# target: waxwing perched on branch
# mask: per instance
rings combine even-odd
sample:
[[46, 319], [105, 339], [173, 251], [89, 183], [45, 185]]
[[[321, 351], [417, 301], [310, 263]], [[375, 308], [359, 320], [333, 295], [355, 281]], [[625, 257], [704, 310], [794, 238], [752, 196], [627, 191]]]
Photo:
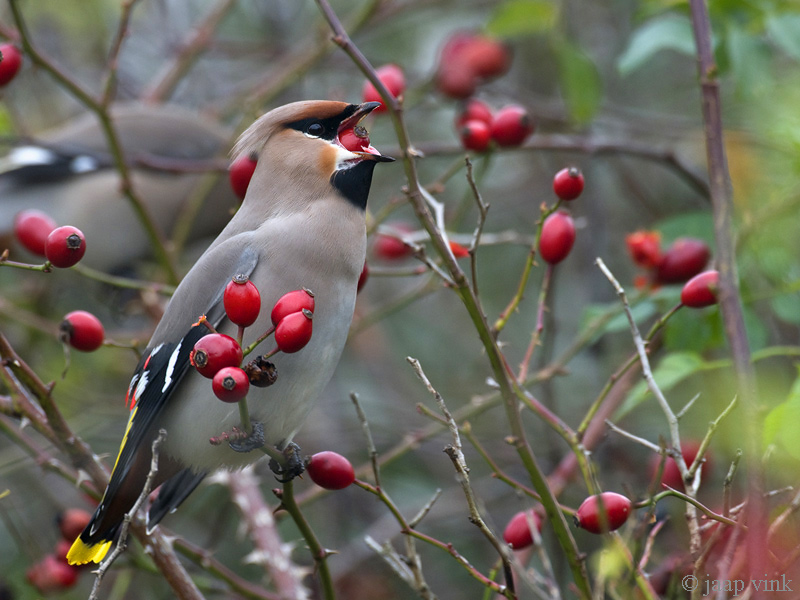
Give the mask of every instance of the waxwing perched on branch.
[[[39, 209], [51, 216], [58, 224], [78, 226], [89, 241], [83, 264], [108, 272], [124, 270], [150, 254], [150, 240], [129, 203], [120, 191], [120, 177], [114, 166], [105, 136], [95, 115], [85, 114], [52, 131], [16, 147], [0, 161], [0, 236], [10, 237], [15, 215], [23, 209]], [[170, 237], [205, 169], [215, 160], [220, 162], [232, 136], [228, 130], [204, 115], [177, 106], [128, 103], [112, 106], [110, 113], [132, 175], [134, 187], [155, 224], [166, 237]], [[224, 177], [206, 197], [189, 234], [189, 240], [218, 235], [239, 203]]]
[[247, 403], [253, 424], [253, 438], [263, 435], [263, 443], [285, 450], [331, 376], [341, 354], [353, 316], [358, 279], [365, 261], [366, 243], [365, 208], [375, 164], [391, 160], [367, 144], [351, 152], [341, 143], [340, 134], [348, 133], [380, 103], [372, 102], [357, 105], [328, 101], [306, 101], [279, 107], [261, 117], [240, 137], [233, 151], [234, 158], [254, 152], [260, 157], [241, 208], [181, 282], [156, 329], [130, 384], [131, 415], [107, 490], [92, 519], [68, 553], [70, 563], [100, 562], [117, 535], [124, 517], [142, 491], [150, 467], [152, 442], [162, 428], [167, 436], [161, 448], [155, 485], [162, 484], [148, 514], [151, 527], [187, 497], [207, 473], [221, 467], [240, 468], [264, 455], [259, 451], [242, 452], [243, 444], [212, 445], [208, 440], [242, 425], [238, 405], [219, 402], [212, 393], [211, 382], [190, 366], [190, 351], [208, 329], [197, 321], [201, 314], [222, 333], [237, 336], [237, 328], [225, 315], [221, 301], [224, 289], [234, 274], [245, 273], [260, 291], [262, 311], [255, 323], [244, 331], [243, 347], [248, 345], [271, 326], [270, 309], [284, 293], [305, 287], [314, 291], [313, 336], [300, 352], [278, 355], [274, 358], [279, 375], [275, 384], [266, 388], [250, 388]]

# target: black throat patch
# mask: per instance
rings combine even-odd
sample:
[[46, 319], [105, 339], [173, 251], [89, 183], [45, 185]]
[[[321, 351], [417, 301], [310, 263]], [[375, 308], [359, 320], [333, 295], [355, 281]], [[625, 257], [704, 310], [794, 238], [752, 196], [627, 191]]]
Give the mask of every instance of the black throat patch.
[[374, 168], [377, 163], [375, 161], [367, 159], [360, 162], [354, 166], [346, 169], [335, 171], [331, 177], [330, 182], [347, 200], [363, 210], [366, 206], [370, 189]]

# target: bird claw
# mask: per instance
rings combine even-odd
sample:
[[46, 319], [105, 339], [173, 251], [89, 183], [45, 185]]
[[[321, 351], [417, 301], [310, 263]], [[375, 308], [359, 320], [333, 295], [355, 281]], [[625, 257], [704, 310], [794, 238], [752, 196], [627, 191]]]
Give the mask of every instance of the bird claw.
[[277, 475], [276, 479], [281, 483], [285, 483], [302, 474], [305, 470], [305, 465], [301, 455], [301, 450], [299, 446], [293, 442], [289, 442], [283, 450], [284, 461], [283, 465], [279, 464], [275, 459], [271, 459], [269, 463], [270, 469]]
[[252, 425], [252, 432], [239, 440], [233, 440], [229, 441], [229, 445], [232, 450], [242, 453], [250, 452], [256, 449], [263, 447], [265, 444], [264, 428], [262, 423], [253, 420]]

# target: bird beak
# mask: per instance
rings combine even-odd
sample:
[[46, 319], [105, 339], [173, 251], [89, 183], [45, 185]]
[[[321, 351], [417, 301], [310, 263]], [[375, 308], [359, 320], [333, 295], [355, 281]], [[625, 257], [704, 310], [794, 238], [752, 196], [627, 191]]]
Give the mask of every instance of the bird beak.
[[[338, 133], [355, 128], [366, 116], [380, 105], [380, 102], [366, 102], [359, 105], [355, 112], [349, 117], [341, 123], [338, 129]], [[364, 159], [372, 160], [378, 162], [393, 162], [395, 159], [389, 156], [382, 155], [378, 150], [371, 145], [362, 148], [363, 151], [353, 153]]]

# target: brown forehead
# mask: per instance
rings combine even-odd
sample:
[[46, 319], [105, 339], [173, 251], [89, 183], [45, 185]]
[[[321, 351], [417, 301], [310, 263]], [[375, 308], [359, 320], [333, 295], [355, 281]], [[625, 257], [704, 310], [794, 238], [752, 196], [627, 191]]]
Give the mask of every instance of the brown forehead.
[[329, 101], [316, 101], [318, 102], [297, 103], [294, 110], [290, 114], [282, 115], [280, 122], [286, 124], [307, 119], [325, 119], [339, 117], [349, 105], [345, 102]]

